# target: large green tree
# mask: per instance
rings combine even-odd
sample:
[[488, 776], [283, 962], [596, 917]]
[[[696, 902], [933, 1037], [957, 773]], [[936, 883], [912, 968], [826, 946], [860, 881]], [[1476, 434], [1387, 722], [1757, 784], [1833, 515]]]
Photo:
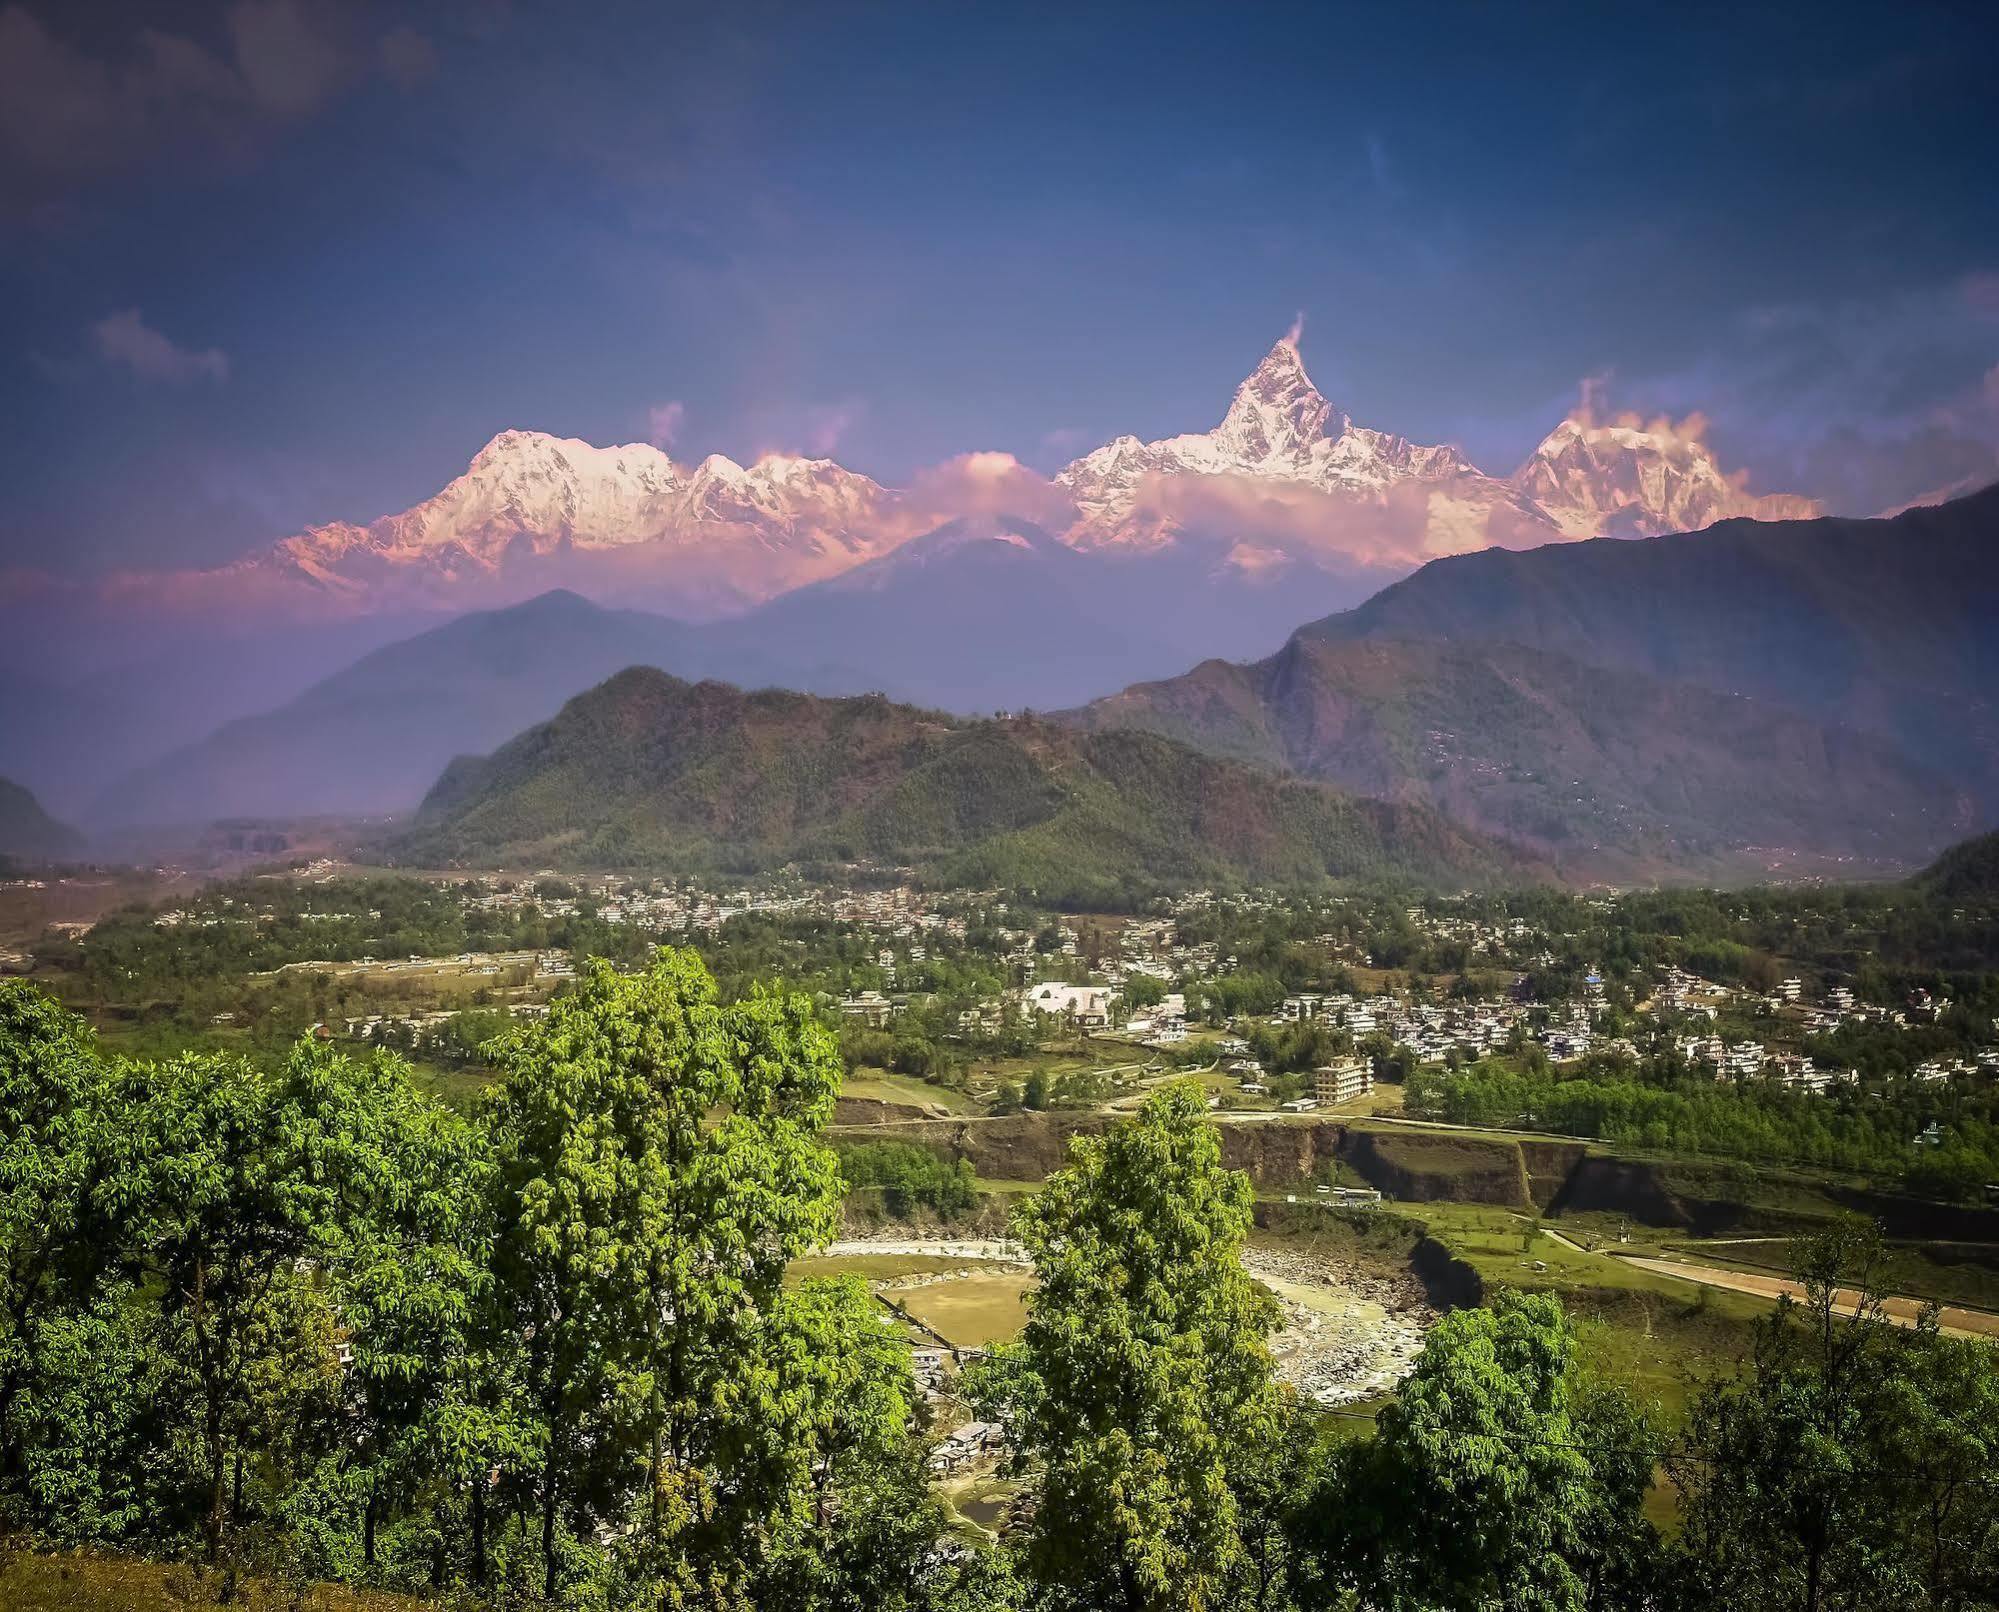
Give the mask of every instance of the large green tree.
[[1016, 1213], [1016, 1230], [1032, 1255], [1038, 1280], [1022, 1337], [987, 1366], [979, 1392], [1005, 1423], [1019, 1470], [1031, 1476], [1038, 1501], [1022, 1553], [1030, 1575], [1055, 1605], [1148, 1612], [1247, 1604], [1254, 1575], [1236, 1469], [1246, 1473], [1282, 1435], [1286, 1402], [1276, 1383], [1267, 1338], [1277, 1319], [1274, 1301], [1244, 1271], [1240, 1256], [1253, 1205], [1248, 1177], [1224, 1168], [1199, 1087], [1181, 1082], [1151, 1095], [1135, 1120], [1099, 1137], [1077, 1138], [1068, 1165]]
[[563, 1534], [586, 1540], [605, 1522], [627, 1529], [619, 1570], [638, 1593], [664, 1604], [747, 1605], [758, 1576], [806, 1546], [824, 1473], [860, 1448], [887, 1450], [907, 1433], [908, 1362], [877, 1345], [881, 1324], [857, 1288], [840, 1282], [783, 1288], [788, 1262], [829, 1239], [837, 1221], [837, 1161], [820, 1138], [840, 1080], [836, 1043], [804, 999], [759, 991], [725, 1006], [696, 954], [662, 948], [644, 971], [623, 976], [597, 963], [549, 1013], [496, 1048], [502, 1083], [494, 1118], [500, 1291], [525, 1348], [524, 1390], [533, 1431], [544, 1592], [554, 1595], [563, 1580]]
[[1323, 1482], [1300, 1516], [1301, 1543], [1313, 1562], [1314, 1601], [1334, 1607], [1357, 1595], [1362, 1605], [1405, 1612], [1442, 1608], [1482, 1612], [1581, 1612], [1585, 1608], [1646, 1605], [1654, 1540], [1639, 1511], [1653, 1462], [1644, 1426], [1619, 1397], [1586, 1385], [1577, 1367], [1571, 1330], [1554, 1297], [1501, 1291], [1487, 1307], [1456, 1310], [1435, 1327], [1397, 1401], [1382, 1412], [1376, 1437], [1335, 1448]]
[[25, 1455], [17, 1414], [23, 1398], [39, 1386], [48, 1325], [87, 1294], [108, 1256], [100, 1219], [107, 1081], [83, 1023], [22, 981], [0, 979], [0, 1498], [16, 1494]]

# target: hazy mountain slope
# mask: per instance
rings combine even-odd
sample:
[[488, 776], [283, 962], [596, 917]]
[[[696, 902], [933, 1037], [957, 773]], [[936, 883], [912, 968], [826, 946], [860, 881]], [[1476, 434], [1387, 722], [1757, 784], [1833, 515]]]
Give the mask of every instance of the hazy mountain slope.
[[27, 862], [57, 861], [81, 855], [85, 843], [82, 834], [51, 817], [28, 789], [5, 778], [0, 778], [0, 856]]
[[688, 659], [690, 628], [660, 616], [602, 609], [572, 593], [553, 592], [508, 609], [470, 614], [365, 656], [274, 710], [236, 721], [122, 780], [98, 804], [92, 816], [104, 822], [195, 822], [226, 815], [370, 814], [410, 810], [452, 755], [489, 747], [556, 710], [566, 698], [630, 664]]
[[1283, 780], [1141, 733], [1084, 734], [1038, 721], [963, 722], [875, 697], [838, 699], [683, 682], [649, 669], [632, 669], [570, 702], [556, 718], [522, 734], [489, 757], [456, 761], [427, 798], [419, 823], [392, 848], [405, 861], [752, 869], [795, 861], [862, 860], [911, 866], [950, 880], [1015, 883], [1076, 895], [1150, 883], [1301, 881], [1387, 873], [1463, 884], [1525, 874], [1523, 858], [1481, 841], [1422, 808], [1358, 800], [1320, 785]]
[[1142, 565], [1080, 553], [1019, 518], [992, 515], [953, 522], [839, 578], [798, 590], [739, 619], [696, 625], [640, 612], [608, 610], [560, 590], [508, 609], [475, 613], [371, 653], [273, 710], [235, 721], [122, 778], [94, 801], [91, 818], [106, 823], [198, 821], [228, 815], [368, 814], [411, 810], [451, 756], [485, 750], [553, 712], [567, 699], [631, 664], [654, 665], [678, 674], [839, 695], [874, 691], [967, 714], [1073, 703], [1138, 678], [1168, 674], [1202, 653], [1256, 653], [1278, 641], [1315, 596], [1308, 587], [1273, 592], [1255, 607], [1214, 611], [1227, 579], [1208, 579], [1192, 553]]
[[1073, 703], [1138, 677], [1163, 675], [1202, 653], [1253, 653], [1279, 640], [1296, 623], [1279, 592], [1261, 601], [1244, 600], [1241, 579], [1209, 576], [1203, 557], [1189, 552], [1141, 562], [1077, 551], [1021, 517], [1001, 514], [955, 520], [837, 578], [799, 589], [742, 617], [700, 629], [704, 670], [737, 682], [766, 682], [825, 695], [881, 691], [899, 699], [971, 715]]
[[1332, 641], [1388, 637], [1521, 642], [1592, 664], [1781, 702], [1811, 716], [1888, 736], [1917, 760], [1974, 790], [1986, 815], [1999, 807], [1999, 487], [1940, 506], [1914, 509], [1891, 520], [1729, 521], [1700, 533], [1629, 542], [1602, 539], [1520, 552], [1490, 551], [1436, 561], [1357, 608], [1303, 628], [1305, 636]]
[[1469, 825], [1596, 872], [1719, 868], [1744, 851], [1912, 862], [1963, 833], [1971, 818], [1971, 802], [1879, 739], [1821, 725], [1775, 704], [1598, 668], [1520, 646], [1377, 640], [1330, 642], [1300, 634], [1273, 658], [1246, 665], [1210, 661], [1179, 678], [1135, 686], [1068, 716], [1086, 728], [1140, 727], [1254, 764], [1288, 769], [1370, 795], [1425, 803]]

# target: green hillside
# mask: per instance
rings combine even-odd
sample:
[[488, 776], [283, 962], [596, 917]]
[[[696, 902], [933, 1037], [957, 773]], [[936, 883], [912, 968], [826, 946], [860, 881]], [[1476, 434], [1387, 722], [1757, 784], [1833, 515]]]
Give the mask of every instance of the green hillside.
[[1999, 899], [1999, 830], [1964, 841], [1948, 849], [1912, 881], [1926, 892], [1945, 900], [1960, 902], [1989, 902]]
[[1537, 871], [1527, 859], [1462, 830], [1428, 808], [1365, 800], [1316, 784], [1279, 778], [1143, 732], [1082, 733], [1038, 720], [963, 721], [870, 696], [832, 700], [774, 690], [748, 693], [721, 683], [689, 684], [648, 668], [633, 668], [570, 702], [555, 719], [525, 732], [488, 758], [455, 761], [431, 792], [415, 826], [391, 847], [398, 859], [423, 863], [747, 871], [787, 864], [864, 861], [908, 867], [943, 881], [1016, 885], [1079, 900], [1141, 887], [1394, 876], [1457, 885], [1521, 879]]

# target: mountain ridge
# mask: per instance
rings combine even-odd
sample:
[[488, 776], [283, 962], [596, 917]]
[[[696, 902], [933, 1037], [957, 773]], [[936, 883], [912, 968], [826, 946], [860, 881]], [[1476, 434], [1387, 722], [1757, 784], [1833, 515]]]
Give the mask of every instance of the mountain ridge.
[[1970, 827], [1971, 801], [1879, 739], [1820, 725], [1774, 704], [1597, 668], [1526, 646], [1376, 638], [1336, 641], [1296, 635], [1274, 656], [1249, 664], [1209, 661], [1176, 678], [1130, 688], [1061, 717], [1086, 728], [1140, 727], [1246, 763], [1294, 772], [1377, 798], [1422, 803], [1483, 833], [1521, 845], [1571, 871], [1615, 879], [1728, 873], [1754, 865], [1848, 858], [1891, 869], [1924, 859]]
[[1482, 883], [1501, 873], [1519, 879], [1543, 872], [1533, 860], [1469, 834], [1423, 808], [1368, 801], [1215, 759], [1148, 734], [1086, 734], [1036, 719], [966, 721], [873, 696], [827, 699], [780, 690], [747, 692], [719, 682], [688, 683], [649, 668], [630, 668], [570, 701], [555, 718], [527, 730], [487, 757], [456, 759], [437, 780], [414, 825], [389, 848], [403, 862], [719, 868], [737, 872], [789, 863], [868, 861], [909, 867], [947, 883], [1024, 885], [1077, 898], [1150, 884], [1305, 882], [1366, 875]]
[[977, 489], [890, 488], [831, 459], [768, 453], [745, 466], [718, 454], [686, 467], [649, 442], [606, 446], [519, 428], [497, 432], [437, 494], [370, 522], [314, 525], [194, 579], [207, 596], [243, 589], [262, 599], [294, 590], [323, 608], [360, 611], [398, 597], [423, 603], [507, 603], [552, 584], [645, 587], [676, 614], [705, 618], [731, 614], [874, 560], [954, 516], [992, 507], [985, 476], [1000, 470], [1050, 508], [1046, 522], [1069, 547], [1143, 553], [1194, 540], [1215, 543], [1225, 562], [1252, 572], [1283, 564], [1375, 573], [1490, 543], [1514, 545], [1614, 531], [1641, 534], [1705, 524], [1731, 515], [1800, 514], [1806, 500], [1752, 496], [1718, 467], [1696, 431], [1660, 422], [1597, 422], [1587, 409], [1572, 414], [1510, 478], [1485, 475], [1452, 444], [1427, 445], [1361, 424], [1313, 386], [1294, 338], [1281, 339], [1242, 382], [1215, 428], [1147, 442], [1125, 434], [1076, 459], [1043, 483], [1009, 454], [969, 454], [955, 462]]

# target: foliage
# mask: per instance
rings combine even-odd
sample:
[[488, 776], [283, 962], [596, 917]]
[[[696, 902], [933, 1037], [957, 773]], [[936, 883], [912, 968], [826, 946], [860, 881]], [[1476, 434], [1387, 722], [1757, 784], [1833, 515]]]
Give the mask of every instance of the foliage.
[[960, 1216], [975, 1208], [979, 1197], [973, 1167], [964, 1159], [947, 1160], [929, 1149], [910, 1143], [884, 1141], [847, 1144], [839, 1149], [839, 1168], [848, 1188], [880, 1187], [891, 1213], [901, 1218], [920, 1206], [948, 1219]]
[[1023, 1561], [1055, 1606], [1155, 1609], [1239, 1605], [1251, 1566], [1242, 1493], [1231, 1473], [1283, 1436], [1285, 1402], [1277, 1391], [1266, 1337], [1276, 1322], [1274, 1304], [1241, 1267], [1240, 1248], [1249, 1224], [1251, 1190], [1246, 1176], [1224, 1170], [1198, 1087], [1180, 1083], [1153, 1094], [1132, 1124], [1072, 1144], [1070, 1164], [1016, 1214], [1017, 1231], [1033, 1256], [1038, 1281], [1021, 1341], [996, 1353], [976, 1391], [1006, 1422], [1020, 1468], [1036, 1485], [1039, 1506], [1022, 1548]]
[[1872, 1228], [1849, 1223], [1808, 1243], [1798, 1264], [1806, 1295], [1801, 1305], [1786, 1301], [1761, 1331], [1747, 1378], [1709, 1384], [1694, 1406], [1685, 1447], [1671, 1463], [1687, 1502], [1682, 1552], [1688, 1568], [1689, 1604], [1723, 1604], [1750, 1612], [1814, 1612], [1837, 1607], [1961, 1608], [1999, 1602], [1999, 1498], [1990, 1479], [1999, 1430], [1999, 1364], [1985, 1343], [1943, 1337], [1930, 1314], [1913, 1334], [1897, 1331], [1883, 1316], [1875, 1273], [1882, 1251]]
[[1413, 1374], [1369, 1441], [1337, 1446], [1298, 1524], [1309, 1556], [1319, 1564], [1318, 1598], [1329, 1606], [1351, 1591], [1367, 1605], [1401, 1609], [1453, 1606], [1544, 1611], [1644, 1605], [1658, 1542], [1638, 1511], [1652, 1466], [1643, 1423], [1620, 1398], [1582, 1384], [1570, 1326], [1553, 1296], [1500, 1293], [1489, 1308], [1454, 1311], [1431, 1333]]

